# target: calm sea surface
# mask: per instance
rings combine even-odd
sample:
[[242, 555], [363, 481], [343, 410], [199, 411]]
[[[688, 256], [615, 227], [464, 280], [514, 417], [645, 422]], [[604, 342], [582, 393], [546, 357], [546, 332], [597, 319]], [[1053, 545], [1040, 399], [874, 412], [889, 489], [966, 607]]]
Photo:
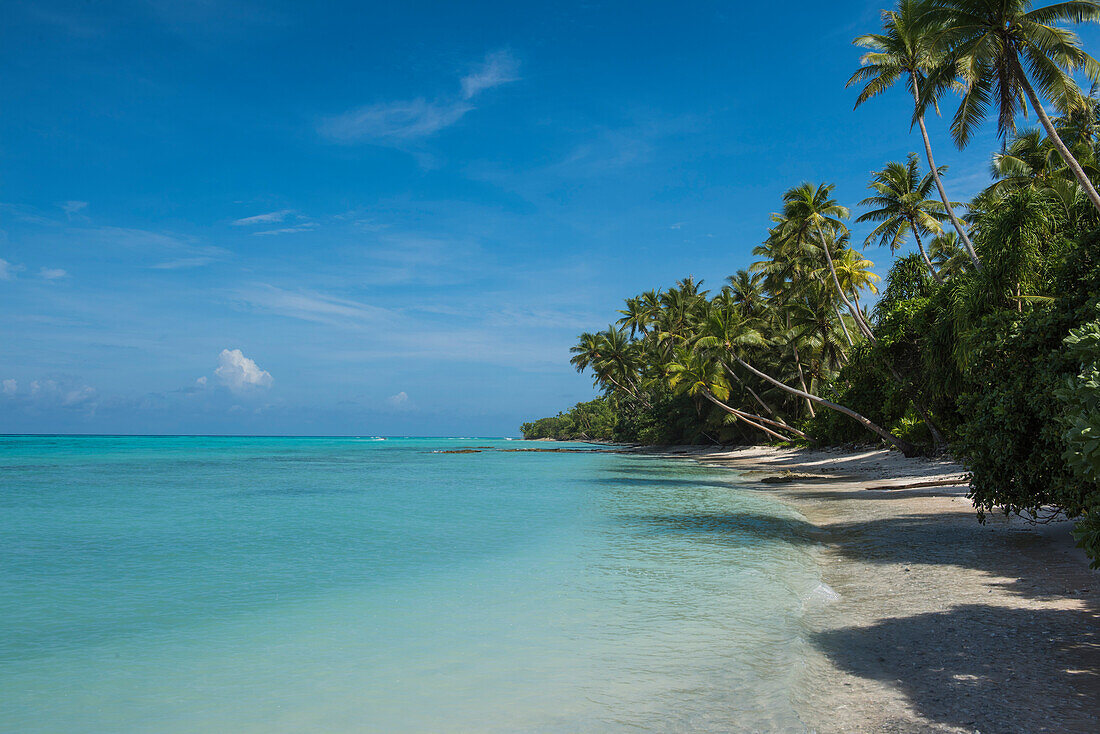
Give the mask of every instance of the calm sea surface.
[[791, 700], [801, 666], [801, 613], [820, 581], [809, 544], [797, 541], [800, 517], [730, 471], [710, 470], [688, 461], [606, 453], [432, 453], [470, 447], [546, 447], [518, 440], [154, 437], [0, 437], [0, 732], [697, 731], [801, 731]]

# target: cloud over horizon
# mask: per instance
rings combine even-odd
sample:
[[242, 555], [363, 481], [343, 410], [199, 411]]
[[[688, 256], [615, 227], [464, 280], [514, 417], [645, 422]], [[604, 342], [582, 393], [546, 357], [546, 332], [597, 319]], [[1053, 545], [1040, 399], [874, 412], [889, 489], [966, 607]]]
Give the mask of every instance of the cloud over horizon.
[[273, 378], [270, 373], [259, 368], [254, 360], [243, 355], [240, 349], [223, 349], [219, 356], [219, 365], [215, 370], [214, 374], [224, 386], [235, 392], [240, 392], [255, 388], [267, 388], [273, 384]]

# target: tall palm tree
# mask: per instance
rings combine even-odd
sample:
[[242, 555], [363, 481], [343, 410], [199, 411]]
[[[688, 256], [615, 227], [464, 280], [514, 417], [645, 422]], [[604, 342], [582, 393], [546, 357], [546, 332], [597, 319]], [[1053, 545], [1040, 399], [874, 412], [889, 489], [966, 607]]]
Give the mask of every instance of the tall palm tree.
[[854, 106], [858, 108], [863, 103], [894, 85], [899, 79], [903, 79], [913, 98], [916, 122], [922, 135], [927, 161], [946, 213], [964, 244], [975, 267], [980, 269], [980, 262], [963, 224], [953, 210], [934, 159], [931, 145], [924, 119], [924, 108], [929, 104], [936, 106], [935, 96], [926, 96], [922, 103], [921, 93], [928, 75], [940, 64], [941, 54], [937, 49], [935, 42], [939, 29], [929, 13], [930, 0], [900, 0], [896, 10], [883, 12], [883, 32], [859, 36], [852, 43], [869, 51], [861, 57], [861, 66], [849, 79], [847, 86], [862, 82], [866, 82]]
[[1100, 3], [1093, 0], [1070, 0], [1032, 9], [1030, 0], [930, 0], [933, 11], [928, 15], [944, 23], [938, 41], [947, 52], [946, 62], [930, 75], [920, 103], [922, 109], [939, 91], [957, 82], [961, 85], [962, 98], [950, 128], [959, 147], [965, 146], [977, 125], [986, 118], [990, 103], [998, 107], [998, 132], [1003, 138], [1014, 131], [1016, 113], [1027, 113], [1029, 103], [1048, 137], [1094, 206], [1100, 211], [1100, 195], [1075, 156], [1069, 150], [1042, 105], [1041, 96], [1067, 112], [1085, 108], [1088, 103], [1071, 74], [1083, 70], [1093, 82], [1100, 80], [1100, 63], [1082, 49], [1075, 33], [1052, 24], [1063, 22], [1100, 21]]
[[783, 214], [786, 219], [786, 226], [791, 234], [803, 234], [810, 230], [817, 235], [816, 247], [823, 253], [837, 293], [867, 338], [874, 340], [870, 327], [862, 320], [839, 281], [831, 251], [835, 246], [838, 238], [847, 234], [847, 226], [841, 221], [849, 217], [849, 210], [839, 204], [831, 196], [834, 185], [804, 183], [785, 192]]
[[874, 190], [877, 194], [860, 201], [861, 206], [874, 208], [856, 219], [857, 223], [870, 221], [880, 223], [866, 238], [865, 245], [877, 240], [881, 246], [889, 246], [891, 253], [896, 252], [911, 231], [921, 255], [933, 277], [939, 282], [943, 282], [930, 261], [920, 235], [933, 236], [942, 233], [941, 222], [947, 218], [942, 204], [927, 198], [934, 183], [931, 173], [921, 177], [915, 153], [910, 153], [905, 163], [889, 162], [883, 170], [873, 172], [868, 188]]

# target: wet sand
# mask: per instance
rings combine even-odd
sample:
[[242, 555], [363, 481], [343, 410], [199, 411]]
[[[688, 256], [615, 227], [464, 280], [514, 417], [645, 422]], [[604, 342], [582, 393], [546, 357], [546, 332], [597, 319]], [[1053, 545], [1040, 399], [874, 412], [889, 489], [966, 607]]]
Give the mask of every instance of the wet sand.
[[826, 591], [806, 603], [807, 647], [803, 682], [796, 703], [810, 732], [1100, 732], [1100, 571], [1090, 571], [1083, 552], [1073, 547], [1069, 523], [1037, 526], [998, 514], [979, 525], [964, 485], [901, 487], [960, 478], [964, 469], [950, 462], [908, 458], [884, 450], [859, 452], [792, 450], [753, 447], [735, 450], [671, 449], [661, 453], [690, 456], [709, 465], [734, 467], [758, 478], [784, 476], [788, 481], [757, 486], [798, 508], [807, 521], [776, 530], [816, 546], [825, 581], [840, 597], [833, 600]]

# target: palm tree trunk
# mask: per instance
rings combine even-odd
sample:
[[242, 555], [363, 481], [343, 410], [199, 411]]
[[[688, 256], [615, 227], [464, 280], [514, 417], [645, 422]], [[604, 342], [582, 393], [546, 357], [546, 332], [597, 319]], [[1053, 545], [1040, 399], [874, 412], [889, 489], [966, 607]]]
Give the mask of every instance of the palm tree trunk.
[[917, 231], [915, 223], [910, 221], [915, 240], [921, 255], [931, 275], [938, 283], [943, 284], [944, 281], [935, 269], [927, 254]]
[[866, 337], [873, 342], [875, 339], [869, 328], [856, 313], [854, 308], [840, 284], [829, 248], [829, 244], [825, 238], [819, 222], [815, 222], [815, 226], [817, 230], [821, 246], [825, 254], [827, 262], [833, 281], [838, 293], [852, 315], [857, 324]]
[[756, 415], [738, 410], [719, 400], [709, 391], [703, 391], [704, 397], [717, 406], [742, 420], [750, 425], [783, 441], [790, 441], [789, 437], [781, 435], [759, 423], [771, 425], [779, 429], [789, 431], [808, 441], [810, 440], [806, 434], [793, 428]]
[[897, 384], [910, 393], [909, 397], [929, 431], [933, 441], [934, 450], [937, 454], [943, 451], [947, 444], [940, 430], [925, 407], [915, 387], [902, 376], [888, 359], [883, 358], [883, 362]]
[[[976, 269], [981, 270], [981, 263], [963, 225], [954, 212], [944, 187], [934, 160], [930, 141], [924, 121], [924, 116], [922, 112], [917, 119], [918, 125], [922, 136], [929, 167], [942, 201], [952, 223], [959, 235]], [[917, 109], [921, 106], [917, 89], [917, 80], [915, 75], [911, 75], [911, 89]]]
[[[807, 391], [805, 379], [798, 351], [797, 346], [792, 344], [793, 354], [798, 372], [800, 381], [803, 391]], [[806, 399], [807, 407], [811, 418], [816, 417], [816, 414], [811, 400]]]
[[1024, 72], [1018, 59], [1014, 58], [1021, 84], [1050, 140], [1066, 164], [1071, 170], [1090, 200], [1096, 208], [1100, 211], [1100, 196], [1078, 161], [1071, 153], [1060, 137], [1040, 102]]
[[627, 395], [640, 402], [647, 408], [653, 408], [649, 401], [637, 394], [632, 390], [624, 386], [609, 375], [600, 379], [605, 379], [613, 384], [620, 389], [624, 391]]
[[864, 324], [867, 324], [868, 328], [871, 328], [869, 323], [868, 323], [863, 311], [862, 306], [859, 300], [858, 293], [853, 293], [853, 300], [856, 306], [857, 311], [859, 312]]
[[726, 363], [722, 362], [723, 366], [726, 370], [738, 383], [744, 387], [761, 407], [763, 407], [768, 414], [773, 416], [782, 424], [787, 425], [782, 419], [749, 385]]
[[765, 374], [746, 362], [734, 353], [734, 359], [745, 368], [765, 380], [786, 391], [812, 401], [849, 416], [869, 430], [882, 438], [900, 450], [905, 456], [910, 457], [918, 455], [919, 451], [915, 445], [903, 439], [898, 438], [885, 429], [879, 426], [860, 414], [844, 406], [789, 386]]
[[852, 338], [844, 322], [840, 311], [838, 306], [834, 302], [834, 309], [838, 317], [841, 327], [842, 325], [843, 332], [850, 347], [854, 347], [854, 343]]

